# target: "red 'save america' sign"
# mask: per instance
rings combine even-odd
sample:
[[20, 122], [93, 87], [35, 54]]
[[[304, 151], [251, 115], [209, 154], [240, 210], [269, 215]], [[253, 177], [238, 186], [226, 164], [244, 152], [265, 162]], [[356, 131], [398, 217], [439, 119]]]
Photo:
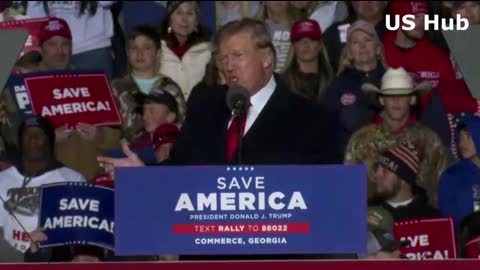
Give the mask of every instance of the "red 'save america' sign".
[[42, 116], [50, 120], [56, 128], [67, 124], [70, 128], [75, 128], [78, 123], [85, 123], [95, 125], [121, 125], [121, 118], [113, 98], [109, 84], [106, 77], [103, 73], [76, 73], [72, 74], [61, 74], [27, 77], [24, 79], [34, 115]]
[[423, 219], [403, 221], [395, 223], [394, 234], [395, 238], [404, 241], [409, 241], [411, 244], [400, 249], [401, 252], [406, 255], [409, 259], [418, 260], [434, 259], [439, 260], [456, 258], [456, 244], [453, 221], [449, 218], [441, 218], [437, 219]]

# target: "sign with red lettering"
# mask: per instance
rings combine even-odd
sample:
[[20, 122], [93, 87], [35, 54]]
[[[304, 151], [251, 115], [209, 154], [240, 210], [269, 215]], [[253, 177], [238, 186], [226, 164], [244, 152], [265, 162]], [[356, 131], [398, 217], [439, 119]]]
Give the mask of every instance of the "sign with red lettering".
[[20, 20], [12, 20], [8, 21], [0, 22], [0, 30], [10, 30], [23, 29], [27, 30], [29, 34], [27, 40], [21, 53], [19, 57], [20, 57], [29, 52], [37, 50], [38, 52], [40, 46], [38, 37], [42, 23], [48, 20], [48, 18], [40, 18]]
[[454, 229], [454, 224], [451, 218], [441, 218], [437, 219], [429, 219], [409, 220], [395, 223], [394, 234], [395, 238], [404, 241], [409, 241], [411, 244], [399, 250], [410, 259], [415, 260], [422, 260], [431, 259], [440, 260], [456, 258], [456, 243]]
[[71, 128], [75, 128], [78, 123], [85, 123], [98, 126], [105, 125], [121, 125], [121, 118], [112, 95], [111, 89], [105, 74], [100, 72], [63, 74], [61, 73], [53, 74], [51, 72], [43, 74], [39, 73], [34, 75], [25, 77], [24, 80], [34, 116], [35, 115], [45, 117], [51, 121], [56, 128], [66, 124]]

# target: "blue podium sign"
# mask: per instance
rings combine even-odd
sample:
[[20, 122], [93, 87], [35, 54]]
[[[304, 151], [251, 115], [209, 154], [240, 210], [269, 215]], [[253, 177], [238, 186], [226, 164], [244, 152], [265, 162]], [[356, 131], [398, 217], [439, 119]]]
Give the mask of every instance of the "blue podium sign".
[[39, 226], [45, 229], [48, 240], [39, 242], [40, 247], [49, 247], [67, 245], [89, 245], [101, 247], [109, 249], [113, 249], [114, 245], [114, 192], [111, 188], [76, 182], [65, 182], [42, 186], [41, 197], [41, 205], [39, 217]]
[[115, 254], [122, 255], [195, 254], [298, 254], [333, 253], [365, 253], [367, 238], [366, 168], [362, 166], [293, 166], [204, 166], [121, 168], [116, 169], [115, 206]]

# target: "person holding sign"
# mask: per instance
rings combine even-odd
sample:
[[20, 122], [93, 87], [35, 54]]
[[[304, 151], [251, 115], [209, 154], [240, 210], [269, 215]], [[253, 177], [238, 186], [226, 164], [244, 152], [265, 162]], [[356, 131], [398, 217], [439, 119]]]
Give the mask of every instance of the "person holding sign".
[[131, 71], [122, 78], [113, 80], [111, 83], [113, 94], [118, 103], [123, 120], [123, 128], [124, 137], [129, 141], [145, 128], [142, 124], [142, 117], [137, 108], [142, 106], [143, 99], [154, 89], [162, 89], [172, 95], [175, 99], [177, 103], [178, 111], [175, 124], [181, 125], [185, 117], [186, 108], [186, 104], [184, 96], [178, 84], [168, 77], [159, 73], [158, 70], [162, 49], [161, 47], [160, 36], [155, 29], [149, 26], [139, 26], [132, 31], [128, 38], [128, 58]]
[[40, 117], [34, 117], [28, 119], [21, 124], [19, 132], [20, 151], [18, 159], [14, 165], [8, 169], [0, 173], [0, 198], [4, 202], [0, 208], [0, 225], [3, 229], [4, 233], [3, 237], [14, 247], [21, 252], [25, 252], [30, 246], [30, 237], [29, 233], [38, 227], [39, 196], [40, 186], [48, 183], [67, 182], [87, 182], [78, 172], [66, 167], [55, 158], [55, 134], [53, 126], [45, 119]]
[[381, 154], [377, 160], [375, 167], [374, 181], [376, 190], [376, 197], [370, 201], [370, 205], [380, 205], [389, 211], [392, 215], [395, 221], [424, 218], [436, 217], [440, 216], [439, 212], [434, 208], [428, 204], [428, 198], [425, 190], [417, 185], [417, 178], [419, 171], [421, 160], [420, 153], [412, 143], [405, 143], [389, 148]]
[[443, 215], [452, 217], [457, 225], [467, 216], [474, 212], [480, 211], [480, 160], [479, 156], [480, 150], [480, 118], [476, 116], [472, 116], [459, 125], [457, 129], [457, 141], [462, 159], [448, 168], [442, 175], [440, 179], [439, 190], [439, 208]]

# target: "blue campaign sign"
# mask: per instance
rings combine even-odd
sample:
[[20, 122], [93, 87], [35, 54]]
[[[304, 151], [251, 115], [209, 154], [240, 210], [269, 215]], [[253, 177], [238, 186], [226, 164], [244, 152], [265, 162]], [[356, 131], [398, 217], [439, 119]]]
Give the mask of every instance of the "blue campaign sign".
[[24, 84], [24, 75], [11, 75], [8, 80], [6, 84], [6, 89], [9, 91], [12, 98], [15, 103], [17, 110], [16, 121], [22, 121], [27, 118], [33, 116], [33, 114], [30, 103], [28, 95], [26, 88]]
[[115, 174], [116, 178], [115, 211], [116, 231], [115, 254], [122, 255], [195, 254], [201, 255], [214, 254], [291, 254], [344, 253], [366, 253], [367, 227], [366, 169], [364, 165], [346, 166], [290, 166], [175, 166], [132, 168], [117, 168]]
[[75, 182], [65, 182], [42, 186], [41, 197], [41, 204], [39, 220], [39, 226], [45, 229], [48, 240], [39, 243], [40, 248], [65, 245], [90, 245], [97, 246], [113, 250], [114, 242], [114, 194], [113, 189], [107, 187]]

